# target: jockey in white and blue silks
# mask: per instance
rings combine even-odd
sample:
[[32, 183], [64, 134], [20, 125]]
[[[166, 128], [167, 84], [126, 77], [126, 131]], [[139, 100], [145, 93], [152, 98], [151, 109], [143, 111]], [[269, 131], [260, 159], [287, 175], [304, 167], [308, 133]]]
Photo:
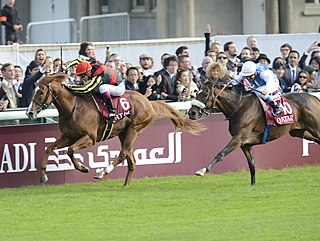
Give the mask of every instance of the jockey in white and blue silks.
[[281, 93], [278, 80], [274, 73], [266, 66], [261, 64], [256, 65], [253, 61], [248, 61], [243, 64], [242, 69], [238, 76], [234, 79], [238, 81], [243, 81], [244, 86], [249, 90], [253, 91], [257, 96], [261, 98], [269, 104], [273, 109], [273, 113], [275, 116], [283, 112], [282, 108], [279, 107], [276, 102], [271, 99], [270, 96], [280, 95]]

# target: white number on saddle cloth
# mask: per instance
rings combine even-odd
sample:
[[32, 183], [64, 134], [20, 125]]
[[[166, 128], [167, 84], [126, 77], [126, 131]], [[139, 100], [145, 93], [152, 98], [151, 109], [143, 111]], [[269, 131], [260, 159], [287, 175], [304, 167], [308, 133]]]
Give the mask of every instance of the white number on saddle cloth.
[[120, 98], [119, 101], [124, 111], [125, 110], [126, 111], [130, 109], [130, 104], [127, 100], [126, 98]]
[[280, 102], [279, 105], [283, 110], [284, 111], [284, 115], [289, 115], [293, 114], [293, 110], [291, 106], [288, 102]]

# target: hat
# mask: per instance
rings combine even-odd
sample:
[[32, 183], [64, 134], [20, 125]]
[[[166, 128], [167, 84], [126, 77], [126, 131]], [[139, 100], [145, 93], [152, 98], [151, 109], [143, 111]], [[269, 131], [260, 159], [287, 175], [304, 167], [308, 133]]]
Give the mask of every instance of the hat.
[[79, 63], [76, 68], [76, 75], [78, 75], [78, 76], [87, 72], [91, 70], [92, 68], [92, 67], [89, 62], [84, 61], [84, 62]]
[[248, 61], [243, 64], [241, 72], [240, 71], [239, 75], [244, 77], [253, 75], [254, 73], [255, 75], [256, 69], [256, 65], [255, 63], [251, 61]]
[[257, 58], [255, 62], [258, 63], [260, 63], [258, 62], [262, 59], [267, 60], [268, 64], [272, 63], [271, 62], [269, 58], [268, 58], [266, 54], [262, 53], [261, 53], [258, 58]]
[[148, 58], [153, 59], [151, 55], [146, 53], [142, 54], [139, 56], [139, 59], [144, 59]]

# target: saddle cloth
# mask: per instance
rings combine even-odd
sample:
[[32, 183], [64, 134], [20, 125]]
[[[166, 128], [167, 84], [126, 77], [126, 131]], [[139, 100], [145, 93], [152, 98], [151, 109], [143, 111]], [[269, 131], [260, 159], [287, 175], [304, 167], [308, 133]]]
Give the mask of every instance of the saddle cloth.
[[294, 119], [295, 115], [292, 107], [289, 101], [284, 97], [281, 96], [274, 99], [278, 105], [280, 107], [283, 109], [283, 113], [280, 114], [276, 116], [273, 116], [272, 111], [272, 107], [260, 98], [259, 99], [260, 102], [264, 110], [266, 119], [266, 125], [269, 126], [285, 125], [294, 123]]
[[[116, 115], [113, 122], [116, 123], [122, 119], [126, 116], [130, 115], [132, 112], [132, 108], [130, 103], [124, 95], [120, 95], [122, 96], [112, 96], [112, 101], [113, 105], [116, 110]], [[109, 119], [109, 115], [107, 107], [105, 106], [103, 101], [102, 99], [98, 97], [98, 95], [94, 93], [92, 96], [97, 108], [105, 119]]]

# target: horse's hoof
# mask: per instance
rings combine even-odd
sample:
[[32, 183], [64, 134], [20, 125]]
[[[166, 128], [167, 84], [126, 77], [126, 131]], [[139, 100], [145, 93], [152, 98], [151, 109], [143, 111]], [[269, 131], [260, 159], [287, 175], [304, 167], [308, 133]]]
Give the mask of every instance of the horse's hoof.
[[195, 175], [200, 176], [204, 176], [207, 170], [205, 169], [207, 168], [203, 168], [195, 172]]
[[88, 173], [89, 172], [89, 168], [83, 165], [81, 165], [81, 167], [80, 171], [83, 173]]
[[96, 174], [94, 176], [95, 179], [100, 179], [101, 180], [105, 174], [104, 168], [100, 168], [96, 170]]
[[40, 178], [40, 183], [45, 183], [49, 180], [48, 179], [47, 175], [41, 175]]

